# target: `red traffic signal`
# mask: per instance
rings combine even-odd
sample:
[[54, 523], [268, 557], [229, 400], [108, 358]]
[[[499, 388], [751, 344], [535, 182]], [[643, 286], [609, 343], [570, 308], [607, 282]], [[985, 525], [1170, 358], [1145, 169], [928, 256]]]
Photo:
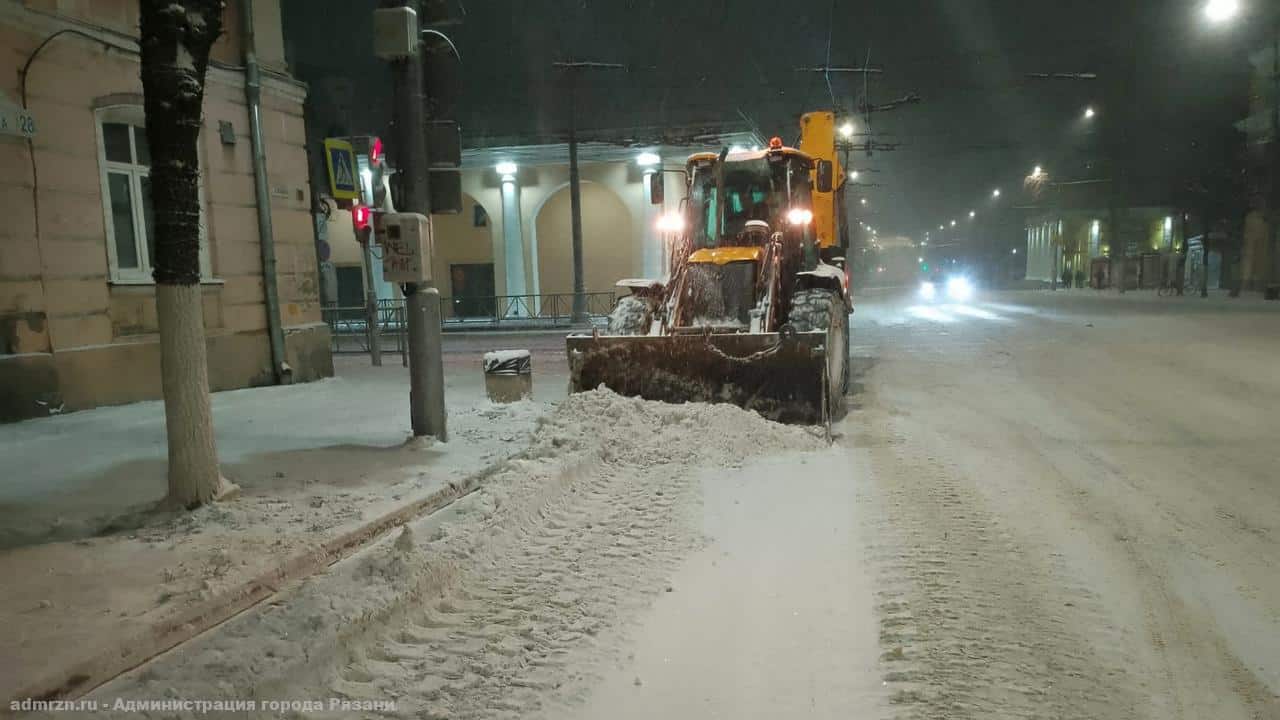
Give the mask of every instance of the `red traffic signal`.
[[358, 232], [369, 227], [371, 220], [371, 210], [368, 206], [362, 205], [354, 205], [351, 211], [353, 225], [354, 229]]

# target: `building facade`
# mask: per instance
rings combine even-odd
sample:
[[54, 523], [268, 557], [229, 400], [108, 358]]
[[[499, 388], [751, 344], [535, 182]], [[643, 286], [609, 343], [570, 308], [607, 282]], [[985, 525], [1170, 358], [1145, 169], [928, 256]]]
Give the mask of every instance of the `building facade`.
[[[1026, 279], [1069, 287], [1111, 287], [1119, 279], [1112, 277], [1113, 237], [1108, 209], [1102, 208], [1039, 212], [1029, 216], [1024, 229], [1026, 238]], [[1123, 213], [1127, 283], [1129, 289], [1156, 288], [1173, 278], [1180, 268], [1186, 238], [1187, 216], [1171, 207], [1126, 208]]]
[[[529, 315], [536, 318], [565, 313], [573, 290], [572, 221], [566, 145], [550, 144], [464, 150], [462, 177], [463, 204], [462, 213], [433, 216], [434, 251], [433, 276], [445, 303], [445, 318]], [[653, 146], [641, 148], [585, 143], [579, 148], [585, 291], [598, 294], [613, 293], [618, 280], [637, 277], [660, 278], [664, 276], [669, 239], [656, 226], [662, 213], [678, 209], [685, 190], [682, 172], [686, 158], [698, 148]], [[362, 305], [366, 284], [362, 248], [356, 243], [349, 211], [336, 210], [329, 214], [325, 235], [337, 290], [328, 301], [346, 308]], [[378, 299], [399, 299], [398, 290], [381, 280], [380, 263], [374, 262], [371, 274]], [[651, 203], [649, 176], [659, 172], [664, 180], [664, 203]], [[711, 141], [748, 146], [753, 138], [737, 134]]]
[[[32, 133], [0, 135], [0, 208], [6, 221], [0, 225], [0, 421], [160, 397], [159, 349], [151, 260], [149, 174], [137, 38], [139, 5], [133, 0], [5, 0], [0, 3], [0, 92], [33, 123]], [[202, 215], [201, 264], [211, 390], [274, 383], [265, 292], [240, 33], [242, 8], [252, 8], [258, 57], [263, 69], [262, 120], [282, 326], [291, 380], [305, 381], [333, 374], [327, 327], [321, 321], [316, 252], [309, 209], [303, 106], [307, 88], [290, 76], [284, 60], [278, 0], [226, 3], [224, 34], [215, 45], [208, 70], [203, 131], [200, 139]]]

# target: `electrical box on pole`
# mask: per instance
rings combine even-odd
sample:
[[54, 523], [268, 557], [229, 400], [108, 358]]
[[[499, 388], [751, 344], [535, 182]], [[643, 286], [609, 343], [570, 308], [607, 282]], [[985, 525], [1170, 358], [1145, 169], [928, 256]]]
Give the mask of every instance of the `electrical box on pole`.
[[377, 9], [374, 13], [374, 51], [376, 56], [385, 60], [401, 60], [417, 56], [419, 48], [419, 25], [416, 11], [409, 7], [399, 6]]
[[433, 249], [432, 227], [429, 217], [416, 213], [387, 213], [381, 219], [382, 231], [381, 235], [383, 276], [386, 281], [400, 283], [427, 283], [432, 281], [431, 260]]

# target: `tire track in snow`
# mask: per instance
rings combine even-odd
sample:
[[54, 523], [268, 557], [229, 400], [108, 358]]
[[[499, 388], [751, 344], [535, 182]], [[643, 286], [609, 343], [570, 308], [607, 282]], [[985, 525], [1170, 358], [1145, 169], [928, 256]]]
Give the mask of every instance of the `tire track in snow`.
[[776, 425], [733, 407], [699, 405], [671, 406], [624, 399], [605, 392], [572, 396], [539, 431], [532, 460], [520, 463], [460, 506], [464, 520], [442, 525], [440, 533], [415, 551], [454, 567], [454, 581], [445, 593], [405, 612], [398, 622], [370, 634], [331, 675], [320, 694], [357, 699], [397, 699], [399, 716], [423, 718], [515, 718], [553, 716], [584, 699], [604, 663], [618, 662], [628, 623], [660, 593], [683, 558], [702, 542], [696, 531], [699, 494], [695, 470], [699, 465], [732, 469], [754, 455], [784, 449], [817, 448], [821, 442], [804, 430]]
[[908, 444], [901, 435], [886, 435], [873, 441], [872, 502], [879, 507], [870, 551], [881, 572], [882, 587], [878, 595], [885, 680], [892, 689], [891, 701], [899, 718], [1140, 717], [1138, 696], [1130, 687], [1124, 654], [1100, 658], [1097, 646], [1120, 648], [1119, 632], [1110, 626], [1096, 595], [1071, 578], [1053, 552], [1012, 536], [952, 469]]

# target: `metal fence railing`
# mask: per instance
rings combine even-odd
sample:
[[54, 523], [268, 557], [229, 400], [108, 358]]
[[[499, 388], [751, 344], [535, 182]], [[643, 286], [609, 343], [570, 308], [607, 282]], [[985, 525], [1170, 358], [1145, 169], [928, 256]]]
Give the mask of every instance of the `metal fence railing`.
[[[531, 329], [569, 327], [574, 324], [573, 309], [574, 293], [441, 298], [442, 325], [446, 330], [477, 329]], [[324, 306], [321, 315], [331, 331], [331, 349], [333, 353], [370, 353], [376, 364], [380, 364], [382, 351], [399, 353], [403, 362], [407, 362], [407, 346], [404, 299], [377, 300], [376, 322], [370, 323], [369, 310], [366, 306]], [[616, 302], [616, 294], [612, 292], [584, 293], [588, 322], [596, 322], [608, 316]]]

